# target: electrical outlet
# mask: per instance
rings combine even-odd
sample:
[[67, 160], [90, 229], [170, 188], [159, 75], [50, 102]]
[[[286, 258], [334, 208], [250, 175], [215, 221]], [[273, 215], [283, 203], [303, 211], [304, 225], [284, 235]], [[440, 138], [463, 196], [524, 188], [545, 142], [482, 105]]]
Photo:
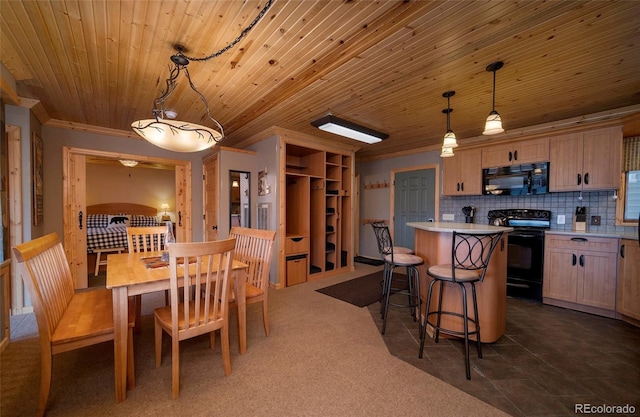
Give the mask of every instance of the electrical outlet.
[[558, 215], [557, 218], [557, 224], [565, 224], [565, 215]]
[[597, 216], [593, 215], [595, 216], [591, 216], [591, 225], [595, 225], [597, 226], [601, 225], [601, 216]]
[[454, 219], [454, 214], [443, 214], [442, 217], [443, 220], [446, 221], [453, 221]]

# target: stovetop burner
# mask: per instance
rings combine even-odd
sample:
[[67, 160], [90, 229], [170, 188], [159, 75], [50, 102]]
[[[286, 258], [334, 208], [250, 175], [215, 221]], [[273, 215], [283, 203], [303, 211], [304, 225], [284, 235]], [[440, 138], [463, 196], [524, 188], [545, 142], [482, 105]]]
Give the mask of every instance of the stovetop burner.
[[490, 210], [488, 213], [488, 223], [493, 225], [496, 224], [500, 224], [520, 229], [542, 230], [550, 228], [551, 220], [551, 211], [546, 210], [528, 209], [506, 209], [502, 210]]

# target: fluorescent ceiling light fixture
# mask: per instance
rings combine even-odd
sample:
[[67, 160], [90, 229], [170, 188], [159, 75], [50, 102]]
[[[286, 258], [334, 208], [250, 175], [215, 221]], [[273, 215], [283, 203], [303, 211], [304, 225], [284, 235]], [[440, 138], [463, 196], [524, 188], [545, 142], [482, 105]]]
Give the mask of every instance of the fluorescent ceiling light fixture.
[[123, 166], [131, 168], [132, 167], [134, 167], [138, 165], [138, 161], [134, 160], [119, 160], [119, 161]]
[[328, 115], [310, 123], [311, 125], [325, 131], [353, 139], [370, 144], [379, 142], [389, 137], [389, 134], [382, 133], [357, 124], [332, 115]]

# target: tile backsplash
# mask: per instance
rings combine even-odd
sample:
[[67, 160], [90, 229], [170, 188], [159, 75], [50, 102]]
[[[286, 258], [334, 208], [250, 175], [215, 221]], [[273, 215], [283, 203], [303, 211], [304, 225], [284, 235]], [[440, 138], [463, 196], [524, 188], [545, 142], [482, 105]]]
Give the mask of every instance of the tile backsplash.
[[[489, 210], [504, 209], [537, 209], [550, 210], [552, 215], [551, 224], [551, 230], [571, 230], [573, 217], [577, 206], [585, 206], [587, 210], [587, 230], [593, 232], [629, 234], [637, 236], [637, 228], [615, 226], [616, 202], [613, 191], [601, 191], [597, 192], [582, 192], [582, 200], [579, 200], [580, 192], [551, 193], [532, 196], [490, 196], [440, 197], [439, 220], [442, 221], [442, 214], [454, 214], [454, 222], [464, 222], [465, 217], [461, 209], [466, 206], [476, 206], [475, 223], [488, 224], [487, 214]], [[590, 224], [591, 216], [601, 216], [601, 224], [597, 226]], [[565, 224], [557, 224], [557, 215], [564, 215], [566, 219]]]

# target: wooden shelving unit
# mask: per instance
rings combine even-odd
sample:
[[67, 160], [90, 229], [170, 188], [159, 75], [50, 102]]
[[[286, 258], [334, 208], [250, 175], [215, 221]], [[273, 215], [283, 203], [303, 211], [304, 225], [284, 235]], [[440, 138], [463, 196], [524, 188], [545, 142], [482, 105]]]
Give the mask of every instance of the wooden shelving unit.
[[[286, 231], [284, 257], [287, 267], [280, 273], [297, 275], [282, 277], [280, 281], [290, 285], [321, 278], [341, 271], [352, 266], [353, 251], [352, 246], [352, 209], [353, 157], [352, 153], [341, 153], [286, 143], [284, 172], [286, 176], [285, 188], [286, 198], [284, 221]], [[300, 263], [305, 255], [307, 263], [306, 276], [300, 276], [301, 272]]]

